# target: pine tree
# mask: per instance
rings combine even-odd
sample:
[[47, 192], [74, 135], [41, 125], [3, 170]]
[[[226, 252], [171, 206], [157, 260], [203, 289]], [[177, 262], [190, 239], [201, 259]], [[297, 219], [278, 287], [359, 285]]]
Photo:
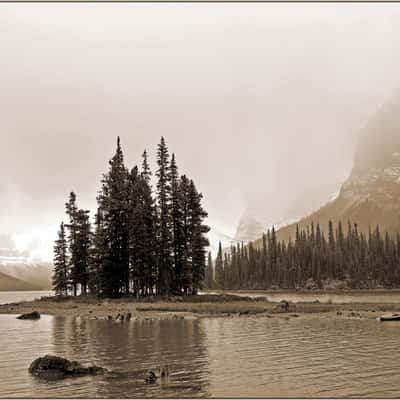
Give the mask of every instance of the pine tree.
[[181, 293], [182, 289], [181, 283], [183, 270], [183, 259], [186, 243], [185, 244], [186, 239], [184, 233], [185, 216], [184, 211], [185, 204], [183, 204], [185, 200], [180, 192], [180, 182], [174, 153], [172, 155], [169, 170], [169, 178], [171, 186], [171, 219], [172, 241], [173, 263], [173, 275], [174, 279], [173, 284], [173, 288], [176, 293]]
[[201, 205], [202, 194], [198, 192], [192, 179], [189, 185], [189, 218], [190, 222], [189, 227], [190, 243], [192, 267], [192, 294], [197, 294], [198, 290], [201, 289], [201, 284], [204, 280], [206, 263], [206, 248], [209, 244], [207, 237], [205, 235], [209, 232], [210, 228], [202, 222], [208, 215]]
[[156, 252], [156, 232], [154, 202], [151, 193], [151, 188], [144, 172], [139, 174], [136, 166], [131, 172], [129, 182], [129, 251], [131, 278], [133, 283], [134, 294], [138, 296], [152, 294], [154, 289], [155, 280]]
[[57, 295], [61, 295], [64, 296], [68, 295], [69, 280], [68, 261], [67, 251], [68, 249], [64, 224], [62, 221], [58, 234], [58, 238], [55, 242], [54, 251], [54, 271], [52, 281], [53, 285], [53, 289]]
[[124, 158], [120, 143], [120, 139], [118, 136], [116, 153], [109, 162], [110, 168], [108, 172], [103, 177], [101, 190], [98, 197], [98, 203], [103, 215], [104, 249], [104, 256], [102, 262], [102, 291], [105, 296], [114, 298], [129, 293], [129, 265], [128, 242], [128, 172], [124, 164]]
[[95, 216], [95, 229], [92, 240], [90, 253], [89, 274], [89, 281], [88, 283], [90, 292], [93, 294], [102, 295], [102, 272], [103, 260], [106, 256], [105, 251], [105, 241], [103, 221], [103, 217], [101, 209], [99, 208]]
[[180, 286], [184, 293], [189, 293], [192, 287], [193, 278], [192, 273], [192, 257], [191, 234], [191, 228], [190, 226], [191, 222], [190, 199], [190, 182], [186, 175], [182, 175], [180, 178], [179, 187], [179, 198], [181, 213], [182, 223], [181, 262], [181, 279]]
[[80, 284], [81, 293], [86, 293], [89, 280], [89, 272], [91, 240], [91, 228], [89, 220], [89, 211], [80, 209], [76, 212], [76, 225], [77, 229], [75, 233], [76, 234], [74, 246], [75, 263], [71, 273], [71, 278], [75, 285]]
[[213, 268], [213, 264], [211, 252], [208, 252], [207, 264], [204, 283], [205, 288], [210, 289], [212, 289], [214, 286]]
[[76, 245], [76, 239], [78, 227], [77, 224], [77, 214], [78, 208], [76, 202], [76, 195], [74, 192], [70, 192], [69, 199], [65, 205], [67, 214], [69, 218], [69, 224], [65, 225], [68, 228], [69, 232], [67, 239], [69, 252], [70, 253], [69, 262], [69, 274], [71, 282], [73, 289], [73, 295], [76, 296], [77, 294], [77, 284], [79, 283], [74, 280], [75, 272], [74, 272], [77, 267], [78, 261], [78, 257]]
[[142, 205], [142, 218], [144, 229], [143, 246], [145, 250], [145, 254], [143, 256], [143, 262], [144, 280], [146, 288], [146, 294], [153, 294], [156, 285], [157, 273], [156, 267], [157, 263], [157, 217], [155, 205], [155, 202], [152, 195], [152, 189], [150, 185], [150, 178], [151, 174], [150, 169], [147, 164], [147, 157], [145, 152], [143, 158], [143, 166], [140, 183], [140, 198]]
[[152, 175], [150, 167], [148, 161], [148, 157], [146, 149], [145, 149], [142, 155], [142, 169], [141, 174], [149, 186], [150, 186], [151, 175]]
[[225, 281], [224, 279], [223, 258], [221, 241], [219, 244], [218, 251], [215, 263], [215, 278], [216, 284], [218, 289], [223, 289]]
[[158, 242], [158, 292], [162, 295], [170, 295], [171, 287], [173, 280], [172, 240], [171, 225], [171, 189], [169, 167], [169, 154], [163, 136], [159, 145], [158, 144], [157, 159], [158, 169], [156, 175], [158, 179], [157, 185], [158, 203], [158, 232], [157, 236]]

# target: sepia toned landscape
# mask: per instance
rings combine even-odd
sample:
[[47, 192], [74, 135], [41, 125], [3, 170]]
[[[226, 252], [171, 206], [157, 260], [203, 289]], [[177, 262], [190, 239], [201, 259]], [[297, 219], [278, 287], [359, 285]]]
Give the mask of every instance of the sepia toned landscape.
[[400, 325], [400, 57], [398, 47], [400, 7], [395, 3], [213, 3], [34, 3], [5, 3], [0, 5], [2, 64], [0, 72], [2, 190], [0, 202], [0, 398], [398, 398], [400, 366], [396, 354]]

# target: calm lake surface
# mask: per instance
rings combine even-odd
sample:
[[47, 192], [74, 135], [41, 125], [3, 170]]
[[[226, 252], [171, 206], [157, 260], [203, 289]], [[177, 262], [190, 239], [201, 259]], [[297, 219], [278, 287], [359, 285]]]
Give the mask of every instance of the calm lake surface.
[[[74, 318], [43, 316], [39, 321], [17, 320], [14, 315], [0, 315], [0, 397], [44, 397], [48, 398], [99, 397], [200, 397], [204, 396], [231, 397], [400, 397], [400, 360], [398, 356], [400, 323], [393, 322], [383, 323], [373, 320], [301, 318], [216, 318], [192, 320], [147, 320], [122, 323]], [[84, 362], [94, 362], [111, 370], [103, 376], [76, 378], [59, 381], [43, 381], [29, 375], [28, 366], [33, 359], [44, 354], [53, 354]], [[157, 367], [161, 364], [168, 364], [171, 372], [169, 381], [150, 385], [143, 383], [146, 371]]]

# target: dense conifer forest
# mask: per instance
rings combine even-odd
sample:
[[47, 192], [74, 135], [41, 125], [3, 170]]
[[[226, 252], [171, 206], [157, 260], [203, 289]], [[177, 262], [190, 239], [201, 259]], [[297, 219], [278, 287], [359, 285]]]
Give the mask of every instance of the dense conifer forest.
[[365, 234], [359, 232], [356, 224], [348, 223], [345, 230], [340, 221], [335, 228], [330, 221], [327, 237], [321, 230], [319, 224], [313, 224], [305, 230], [297, 230], [294, 240], [287, 243], [278, 240], [274, 228], [263, 235], [261, 248], [255, 247], [252, 242], [247, 245], [239, 244], [224, 252], [220, 244], [215, 263], [215, 272], [213, 275], [213, 262], [209, 256], [205, 280], [208, 287], [220, 289], [234, 289], [305, 288], [309, 289], [336, 288], [355, 288], [400, 287], [400, 233], [394, 238], [387, 233], [381, 234], [379, 226]]
[[109, 162], [109, 170], [103, 176], [97, 199], [98, 206], [93, 227], [90, 221], [89, 211], [78, 208], [76, 193], [71, 192], [65, 206], [68, 219], [67, 223], [62, 222], [54, 248], [54, 263], [53, 288], [58, 295], [89, 293], [103, 297], [140, 296], [159, 295], [163, 296], [189, 294], [196, 294], [202, 286], [205, 276], [208, 241], [206, 237], [209, 227], [204, 223], [207, 213], [202, 206], [202, 194], [197, 191], [194, 181], [186, 176], [179, 174], [174, 153], [171, 157], [163, 137], [157, 149], [156, 187], [154, 193], [151, 184], [151, 172], [146, 151], [144, 151], [140, 168], [136, 165], [129, 171], [125, 165], [123, 151], [118, 137], [116, 153]]

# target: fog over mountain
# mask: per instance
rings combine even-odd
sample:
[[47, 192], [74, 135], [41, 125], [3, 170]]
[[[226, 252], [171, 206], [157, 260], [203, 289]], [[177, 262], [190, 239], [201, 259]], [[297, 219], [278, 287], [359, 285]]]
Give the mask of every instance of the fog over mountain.
[[341, 187], [337, 197], [326, 204], [321, 203], [317, 210], [306, 217], [284, 227], [278, 231], [278, 236], [282, 239], [294, 238], [297, 224], [300, 229], [304, 229], [312, 223], [319, 223], [322, 229], [327, 232], [329, 219], [336, 223], [340, 220], [347, 226], [348, 221], [357, 225], [359, 232], [367, 233], [378, 225], [383, 232], [387, 231], [394, 234], [400, 231], [400, 91], [393, 96], [376, 112], [370, 117], [365, 126], [359, 133], [353, 168], [348, 178]]
[[[77, 191], [80, 206], [94, 210], [101, 177], [115, 148], [116, 136], [120, 135], [128, 166], [138, 163], [143, 149], [148, 149], [154, 171], [155, 149], [161, 135], [165, 136], [169, 149], [175, 152], [180, 171], [194, 177], [209, 215], [214, 248], [218, 240], [246, 239], [259, 233], [246, 231], [246, 217], [259, 227], [280, 224], [309, 213], [334, 195], [352, 170], [358, 134], [369, 119], [399, 89], [400, 47], [400, 4], [265, 4], [31, 4], [0, 4], [0, 45], [2, 56], [0, 75], [0, 162], [2, 185], [0, 196], [0, 232], [13, 238], [18, 252], [35, 252], [37, 258], [50, 259], [57, 226], [64, 217], [64, 204], [70, 190]], [[374, 136], [369, 144], [358, 146], [356, 167], [362, 168], [370, 162], [370, 151], [381, 138]]]

